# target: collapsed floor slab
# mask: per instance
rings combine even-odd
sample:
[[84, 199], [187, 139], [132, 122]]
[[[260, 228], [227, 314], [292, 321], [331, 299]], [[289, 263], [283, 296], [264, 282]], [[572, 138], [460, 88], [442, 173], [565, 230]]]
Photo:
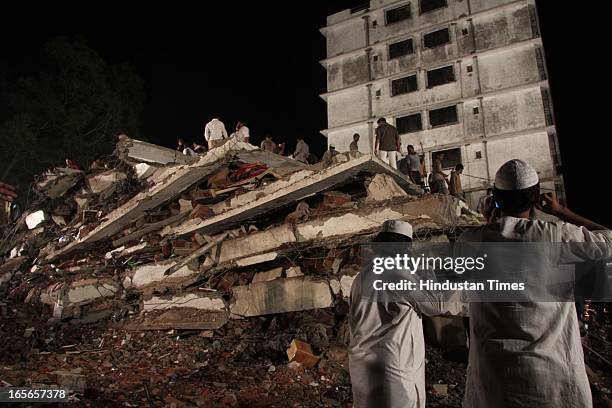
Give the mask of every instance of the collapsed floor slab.
[[219, 158], [241, 150], [247, 150], [256, 149], [252, 145], [238, 142], [228, 143], [218, 148], [211, 150], [206, 156], [202, 156], [197, 162], [191, 165], [169, 166], [155, 173], [150, 179], [153, 186], [148, 190], [142, 192], [131, 199], [125, 204], [108, 214], [105, 221], [86, 235], [58, 250], [52, 251], [45, 256], [46, 261], [52, 261], [60, 257], [104, 239], [108, 239], [122, 230], [131, 222], [144, 214], [149, 210], [153, 209], [175, 198], [183, 192], [220, 168], [223, 163]]
[[163, 165], [172, 164], [184, 164], [196, 161], [192, 156], [185, 155], [180, 151], [171, 149], [130, 138], [124, 135], [120, 135], [115, 152], [118, 157], [126, 161], [133, 161], [159, 164]]
[[388, 174], [403, 188], [411, 194], [420, 194], [420, 188], [413, 184], [405, 177], [372, 155], [364, 155], [364, 156], [335, 165], [319, 172], [306, 170], [294, 173], [287, 179], [279, 180], [255, 191], [240, 195], [231, 200], [226, 210], [220, 214], [204, 220], [190, 220], [175, 228], [167, 228], [163, 233], [173, 235], [185, 235], [197, 232], [213, 234], [228, 228], [232, 228], [253, 217], [262, 215], [320, 192], [346, 184], [359, 175], [373, 175], [381, 173]]

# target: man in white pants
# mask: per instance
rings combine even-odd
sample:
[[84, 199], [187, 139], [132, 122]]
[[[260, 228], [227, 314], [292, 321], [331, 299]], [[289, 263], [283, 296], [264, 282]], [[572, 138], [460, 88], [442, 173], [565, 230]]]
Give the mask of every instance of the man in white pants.
[[378, 123], [375, 133], [376, 138], [375, 145], [375, 150], [378, 154], [379, 158], [392, 167], [397, 170], [397, 160], [401, 145], [399, 135], [397, 129], [393, 126], [387, 123], [385, 118], [380, 118], [377, 123]]

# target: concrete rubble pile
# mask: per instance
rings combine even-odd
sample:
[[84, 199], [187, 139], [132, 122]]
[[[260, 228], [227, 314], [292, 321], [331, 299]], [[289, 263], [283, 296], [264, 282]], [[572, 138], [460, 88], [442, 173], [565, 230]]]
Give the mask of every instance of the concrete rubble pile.
[[[323, 169], [260, 150], [254, 146], [232, 140], [194, 159], [175, 151], [121, 136], [112, 159], [95, 162], [88, 172], [59, 168], [45, 174], [33, 185], [39, 197], [4, 236], [1, 250], [8, 255], [0, 268], [0, 298], [36, 306], [48, 324], [114, 324], [129, 332], [151, 333], [157, 331], [197, 333], [214, 339], [231, 328], [237, 338], [249, 335], [237, 326], [258, 327], [260, 320], [295, 315], [292, 334], [281, 342], [278, 350], [288, 350], [284, 360], [312, 368], [322, 354], [333, 352], [333, 342], [346, 352], [348, 297], [352, 282], [359, 271], [360, 244], [368, 242], [388, 219], [402, 219], [412, 223], [417, 239], [443, 241], [454, 238], [455, 231], [479, 225], [481, 220], [463, 209], [455, 197], [423, 194], [419, 187], [372, 155], [337, 155], [334, 165]], [[309, 315], [332, 321], [325, 331], [335, 340], [320, 344], [307, 333], [300, 335], [299, 321]]]

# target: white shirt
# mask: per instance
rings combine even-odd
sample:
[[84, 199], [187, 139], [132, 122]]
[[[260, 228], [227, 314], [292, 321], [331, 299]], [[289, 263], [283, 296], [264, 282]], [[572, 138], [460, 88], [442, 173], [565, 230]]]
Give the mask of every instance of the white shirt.
[[302, 140], [298, 140], [295, 151], [294, 155], [294, 159], [302, 162], [307, 163], [309, 154], [309, 146]]
[[233, 133], [232, 133], [231, 137], [240, 142], [246, 142], [246, 139], [250, 137], [249, 131], [248, 127], [244, 126], [243, 125], [240, 129]]
[[207, 142], [211, 140], [221, 140], [227, 138], [228, 136], [226, 129], [223, 123], [219, 120], [215, 118], [210, 121], [210, 122], [206, 124], [205, 129], [204, 135]]
[[[592, 407], [591, 394], [586, 372], [575, 306], [573, 302], [551, 302], [525, 303], [470, 303], [470, 353], [463, 407], [470, 408], [511, 406], [552, 408], [561, 407]], [[612, 231], [592, 231], [564, 222], [548, 222], [507, 217], [503, 217], [491, 225], [465, 232], [460, 236], [460, 241], [473, 243], [480, 242], [511, 242], [516, 241], [532, 243], [601, 243], [593, 246], [557, 246], [561, 250], [556, 256], [561, 259], [594, 260], [605, 259], [612, 256]], [[550, 257], [545, 256], [525, 272], [534, 277], [559, 274], [558, 269], [551, 270]]]

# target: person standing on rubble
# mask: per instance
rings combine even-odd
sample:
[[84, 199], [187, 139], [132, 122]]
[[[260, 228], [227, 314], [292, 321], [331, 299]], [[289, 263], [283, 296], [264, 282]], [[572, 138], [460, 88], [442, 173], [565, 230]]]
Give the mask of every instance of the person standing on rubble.
[[406, 159], [410, 178], [416, 185], [422, 186], [421, 169], [421, 163], [419, 155], [415, 152], [413, 144], [408, 146]]
[[192, 145], [193, 147], [193, 151], [199, 155], [204, 154], [208, 151], [207, 150], [205, 146], [198, 144], [195, 140]]
[[243, 122], [239, 120], [236, 125], [235, 131], [230, 137], [235, 139], [236, 141], [241, 142], [249, 143], [250, 136], [250, 132], [248, 127], [245, 126]]
[[228, 138], [228, 135], [225, 126], [221, 120], [220, 121], [219, 115], [213, 115], [212, 120], [206, 124], [204, 133], [206, 142], [208, 143], [208, 150], [221, 146], [223, 144], [224, 140]]
[[378, 125], [375, 131], [375, 150], [378, 154], [379, 158], [393, 168], [397, 170], [397, 159], [401, 144], [398, 131], [395, 127], [387, 123], [385, 118], [381, 118], [377, 120]]
[[359, 151], [358, 143], [361, 136], [357, 133], [356, 132], [353, 136], [353, 141], [350, 143], [349, 150], [351, 157], [356, 157]]
[[197, 154], [194, 150], [187, 146], [182, 138], [179, 138], [177, 144], [177, 150], [181, 152], [183, 154], [189, 156], [197, 156]]
[[[570, 407], [592, 407], [592, 398], [586, 372], [574, 301], [559, 302], [555, 301], [544, 302], [533, 299], [528, 303], [521, 298], [521, 302], [486, 302], [470, 303], [470, 350], [464, 401], [464, 407], [473, 408], [506, 407], [504, 406], [549, 408]], [[459, 238], [459, 242], [468, 242], [470, 247], [475, 247], [475, 242], [487, 242], [556, 243], [567, 244], [555, 246], [554, 259], [548, 256], [528, 256], [520, 260], [519, 268], [533, 283], [546, 276], [558, 276], [561, 272], [556, 265], [612, 258], [612, 231], [574, 213], [559, 203], [554, 193], [540, 194], [540, 182], [536, 170], [524, 161], [516, 159], [507, 162], [496, 172], [493, 195], [501, 210], [501, 216], [490, 224], [464, 233]], [[533, 219], [535, 207], [563, 221], [547, 222]], [[583, 243], [570, 246], [566, 243]]]
[[[445, 311], [445, 302], [436, 297], [423, 291], [417, 301], [410, 302], [404, 298], [378, 292], [368, 292], [368, 277], [358, 275], [352, 283], [350, 301], [349, 324], [351, 337], [349, 348], [349, 367], [355, 408], [424, 408], [426, 399], [425, 380], [425, 346], [421, 314], [430, 315], [439, 315]], [[372, 242], [399, 245], [406, 245], [406, 253], [410, 254], [413, 230], [412, 225], [404, 221], [394, 220], [385, 222], [381, 231]]]
[[333, 157], [337, 155], [338, 153], [334, 145], [330, 145], [328, 150], [326, 150], [322, 157], [323, 168], [326, 168], [332, 165], [333, 161]]
[[455, 166], [455, 170], [451, 171], [449, 186], [449, 190], [450, 194], [466, 202], [465, 194], [462, 189], [461, 178], [461, 174], [464, 168], [464, 166], [460, 163]]
[[447, 184], [448, 184], [447, 176], [443, 171], [443, 165], [444, 153], [440, 152], [436, 154], [432, 170], [432, 183], [431, 187], [432, 193], [437, 193], [448, 194]]
[[310, 153], [308, 144], [304, 141], [304, 137], [302, 135], [298, 135], [297, 138], [297, 142], [295, 151], [293, 155], [294, 159], [304, 163], [308, 163], [308, 157]]
[[260, 148], [263, 150], [270, 152], [275, 153], [277, 148], [276, 143], [272, 140], [272, 136], [270, 134], [266, 134], [265, 138], [261, 143]]

